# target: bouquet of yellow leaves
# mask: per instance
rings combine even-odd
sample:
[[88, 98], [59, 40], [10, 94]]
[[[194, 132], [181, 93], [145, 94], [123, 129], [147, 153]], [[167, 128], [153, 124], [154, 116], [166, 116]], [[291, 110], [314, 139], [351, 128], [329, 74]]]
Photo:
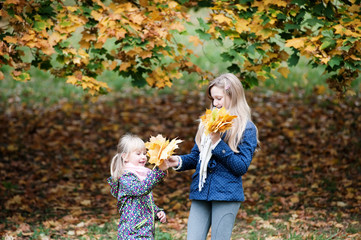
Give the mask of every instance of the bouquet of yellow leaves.
[[145, 143], [145, 146], [148, 150], [147, 154], [150, 158], [148, 163], [155, 164], [155, 166], [160, 166], [163, 162], [163, 161], [170, 157], [174, 152], [174, 150], [178, 148], [178, 143], [182, 143], [182, 140], [176, 139], [176, 138], [170, 141], [165, 138], [160, 134], [159, 134], [155, 137], [151, 136], [150, 141]]
[[230, 128], [232, 127], [232, 120], [238, 116], [232, 115], [231, 116], [223, 106], [221, 109], [215, 108], [213, 110], [207, 109], [205, 115], [201, 116], [201, 121], [205, 128], [205, 134], [207, 135], [212, 132], [224, 132]]

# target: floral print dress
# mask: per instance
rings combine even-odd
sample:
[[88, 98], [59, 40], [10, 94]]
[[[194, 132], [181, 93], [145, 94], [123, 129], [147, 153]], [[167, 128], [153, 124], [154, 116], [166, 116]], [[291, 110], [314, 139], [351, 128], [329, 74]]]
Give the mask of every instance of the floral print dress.
[[120, 215], [120, 219], [118, 227], [118, 234], [117, 232], [118, 239], [127, 240], [138, 239], [136, 240], [145, 239], [154, 239], [154, 221], [157, 212], [162, 211], [155, 205], [152, 192], [153, 187], [163, 179], [166, 173], [156, 168], [150, 172], [142, 182], [134, 173], [128, 172], [124, 173], [118, 180], [113, 181], [112, 177], [108, 178], [107, 181], [111, 187], [111, 193], [117, 200], [117, 207]]

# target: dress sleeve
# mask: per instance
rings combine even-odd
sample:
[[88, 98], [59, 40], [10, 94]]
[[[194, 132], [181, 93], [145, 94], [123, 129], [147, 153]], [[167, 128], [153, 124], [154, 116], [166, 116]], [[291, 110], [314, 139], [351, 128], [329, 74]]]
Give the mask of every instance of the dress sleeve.
[[119, 179], [120, 189], [118, 196], [118, 200], [123, 197], [126, 196], [140, 196], [149, 194], [155, 186], [158, 183], [163, 179], [166, 174], [166, 173], [162, 171], [157, 168], [156, 168], [150, 172], [147, 176], [145, 180], [141, 181], [133, 174], [131, 173], [127, 173], [125, 174]]
[[257, 146], [257, 132], [256, 128], [253, 123], [250, 122], [247, 126], [243, 135], [243, 138], [238, 146], [238, 153], [233, 152], [229, 146], [222, 140], [215, 148], [212, 153], [215, 157], [215, 159], [224, 165], [230, 171], [236, 176], [240, 176], [244, 175], [247, 171], [251, 163], [253, 156], [255, 150]]

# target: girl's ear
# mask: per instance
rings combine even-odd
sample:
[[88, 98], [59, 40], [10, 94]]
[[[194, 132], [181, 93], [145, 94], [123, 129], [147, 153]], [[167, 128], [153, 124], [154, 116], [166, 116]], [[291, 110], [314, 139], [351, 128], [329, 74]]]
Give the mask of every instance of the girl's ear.
[[123, 160], [123, 162], [128, 162], [128, 160], [126, 158], [127, 154], [123, 153], [122, 152], [121, 157]]

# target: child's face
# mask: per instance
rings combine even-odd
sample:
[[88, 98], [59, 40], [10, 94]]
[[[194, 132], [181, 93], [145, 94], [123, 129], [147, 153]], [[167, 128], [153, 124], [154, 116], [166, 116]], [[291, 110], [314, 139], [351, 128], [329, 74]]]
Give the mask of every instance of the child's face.
[[138, 166], [144, 167], [147, 161], [146, 150], [144, 149], [140, 149], [131, 152], [125, 156], [124, 161], [125, 163], [129, 163], [133, 165]]
[[214, 86], [210, 89], [210, 93], [212, 98], [212, 102], [213, 106], [219, 109], [223, 107], [228, 108], [229, 99], [228, 95], [226, 95], [223, 89], [216, 86]]

